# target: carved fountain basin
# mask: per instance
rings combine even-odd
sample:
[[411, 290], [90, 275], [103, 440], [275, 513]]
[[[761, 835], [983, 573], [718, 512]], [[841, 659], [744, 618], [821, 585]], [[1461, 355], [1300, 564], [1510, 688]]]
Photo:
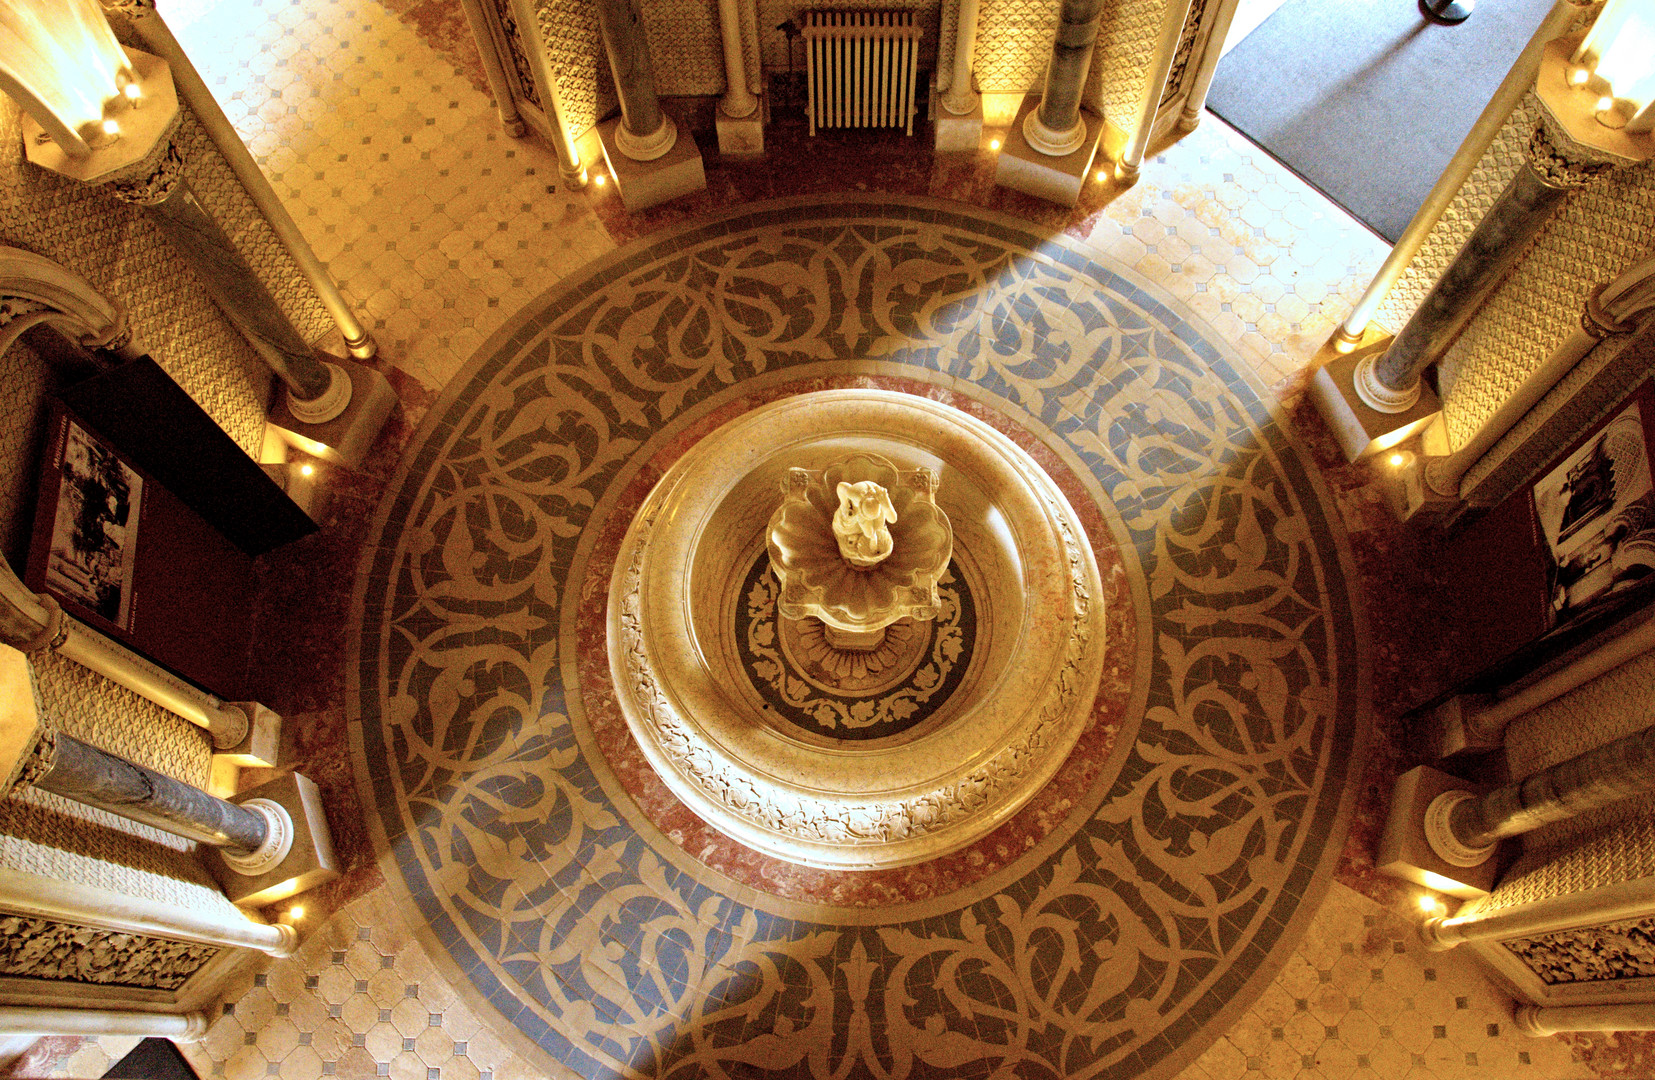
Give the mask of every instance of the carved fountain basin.
[[[993, 428], [953, 408], [920, 397], [879, 390], [833, 390], [787, 398], [733, 419], [688, 450], [655, 486], [624, 539], [608, 596], [610, 664], [621, 707], [641, 750], [671, 790], [696, 814], [734, 839], [780, 859], [843, 870], [895, 866], [932, 859], [979, 839], [1015, 813], [1056, 772], [1088, 721], [1104, 661], [1104, 624], [1098, 573], [1083, 528], [1063, 495], [1029, 455]], [[779, 615], [766, 549], [767, 527], [792, 469], [822, 470], [857, 453], [877, 454], [901, 469], [930, 469], [936, 474], [935, 498], [953, 528], [953, 557], [937, 619], [894, 623], [877, 652], [844, 656], [824, 640], [813, 620]]]

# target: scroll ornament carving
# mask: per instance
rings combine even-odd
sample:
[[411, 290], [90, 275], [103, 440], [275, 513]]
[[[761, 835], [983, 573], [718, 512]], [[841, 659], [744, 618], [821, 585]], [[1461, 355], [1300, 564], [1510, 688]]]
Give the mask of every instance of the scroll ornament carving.
[[1505, 946], [1548, 985], [1567, 983], [1600, 982], [1655, 976], [1655, 917], [1637, 921], [1566, 931], [1539, 937], [1506, 941]]
[[[758, 786], [749, 778], [715, 758], [693, 732], [660, 686], [647, 653], [640, 617], [644, 559], [649, 544], [636, 544], [627, 567], [620, 625], [621, 644], [626, 670], [661, 747], [675, 770], [730, 813], [773, 833], [806, 841], [851, 846], [888, 843], [917, 837], [958, 822], [994, 803], [1037, 763], [1055, 728], [1072, 711], [1077, 695], [1088, 689], [1081, 671], [1091, 635], [1088, 619], [1092, 603], [1086, 575], [1086, 563], [1074, 531], [1055, 505], [1043, 498], [1059, 528], [1069, 571], [1072, 617], [1057, 678], [1058, 690], [1019, 739], [960, 780], [919, 796], [898, 800], [851, 804], [780, 794]], [[644, 535], [652, 531], [659, 512], [652, 510], [638, 525]]]
[[155, 205], [166, 201], [176, 190], [183, 177], [184, 159], [175, 139], [177, 128], [175, 119], [173, 129], [157, 142], [155, 149], [145, 158], [123, 174], [105, 182], [105, 186], [117, 197], [126, 202], [138, 205]]
[[1542, 115], [1530, 136], [1525, 160], [1546, 186], [1562, 189], [1576, 189], [1588, 187], [1604, 177], [1617, 164], [1613, 158], [1593, 155], [1588, 149], [1572, 141], [1549, 117]]
[[0, 915], [0, 974], [48, 980], [169, 990], [176, 990], [221, 951], [218, 946], [172, 941], [139, 935], [64, 924], [20, 916]]

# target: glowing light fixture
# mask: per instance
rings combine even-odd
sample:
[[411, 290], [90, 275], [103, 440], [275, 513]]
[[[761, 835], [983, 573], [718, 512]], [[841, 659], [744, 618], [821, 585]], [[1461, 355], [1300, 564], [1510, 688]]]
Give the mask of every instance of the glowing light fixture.
[[95, 0], [0, 0], [0, 87], [12, 96], [39, 122], [49, 137], [72, 157], [84, 157], [113, 139], [106, 126], [111, 105], [121, 105], [126, 87], [138, 77]]
[[120, 46], [96, 0], [0, 0], [0, 89], [15, 99], [27, 114], [24, 130], [27, 155], [37, 165], [89, 182], [97, 182], [142, 160], [173, 128], [177, 115], [176, 95], [166, 63], [156, 57]]
[[1607, 126], [1622, 128], [1630, 135], [1655, 130], [1655, 34], [1655, 5], [1646, 0], [1609, 0], [1574, 51], [1569, 63], [1588, 74], [1579, 84], [1598, 92], [1608, 104], [1599, 107], [1597, 120]]
[[990, 140], [989, 147], [991, 151], [999, 151], [1002, 145], [1001, 140], [996, 138]]

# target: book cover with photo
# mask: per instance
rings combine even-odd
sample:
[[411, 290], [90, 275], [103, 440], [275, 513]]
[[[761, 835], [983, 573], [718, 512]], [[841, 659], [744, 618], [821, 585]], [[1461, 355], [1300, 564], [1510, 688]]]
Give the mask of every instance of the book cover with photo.
[[243, 698], [253, 621], [254, 561], [140, 466], [117, 444], [60, 401], [51, 402], [48, 443], [42, 456], [33, 535], [24, 581], [31, 588], [54, 598], [67, 615], [216, 695], [231, 701]]
[[46, 567], [46, 584], [53, 593], [76, 603], [124, 630], [131, 630], [135, 557], [144, 486], [143, 478], [73, 420], [66, 416], [57, 459], [58, 491]]

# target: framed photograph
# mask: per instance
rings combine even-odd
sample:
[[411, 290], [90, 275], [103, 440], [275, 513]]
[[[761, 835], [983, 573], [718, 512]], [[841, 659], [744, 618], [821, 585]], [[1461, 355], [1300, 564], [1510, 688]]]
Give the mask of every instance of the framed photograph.
[[1638, 583], [1655, 569], [1655, 485], [1652, 481], [1647, 433], [1648, 395], [1638, 394], [1532, 487], [1535, 512], [1546, 547], [1554, 626], [1565, 623]]
[[63, 433], [57, 448], [58, 491], [46, 561], [45, 584], [53, 594], [73, 602], [119, 628], [131, 631], [137, 542], [144, 488], [143, 478], [73, 419], [65, 416]]

